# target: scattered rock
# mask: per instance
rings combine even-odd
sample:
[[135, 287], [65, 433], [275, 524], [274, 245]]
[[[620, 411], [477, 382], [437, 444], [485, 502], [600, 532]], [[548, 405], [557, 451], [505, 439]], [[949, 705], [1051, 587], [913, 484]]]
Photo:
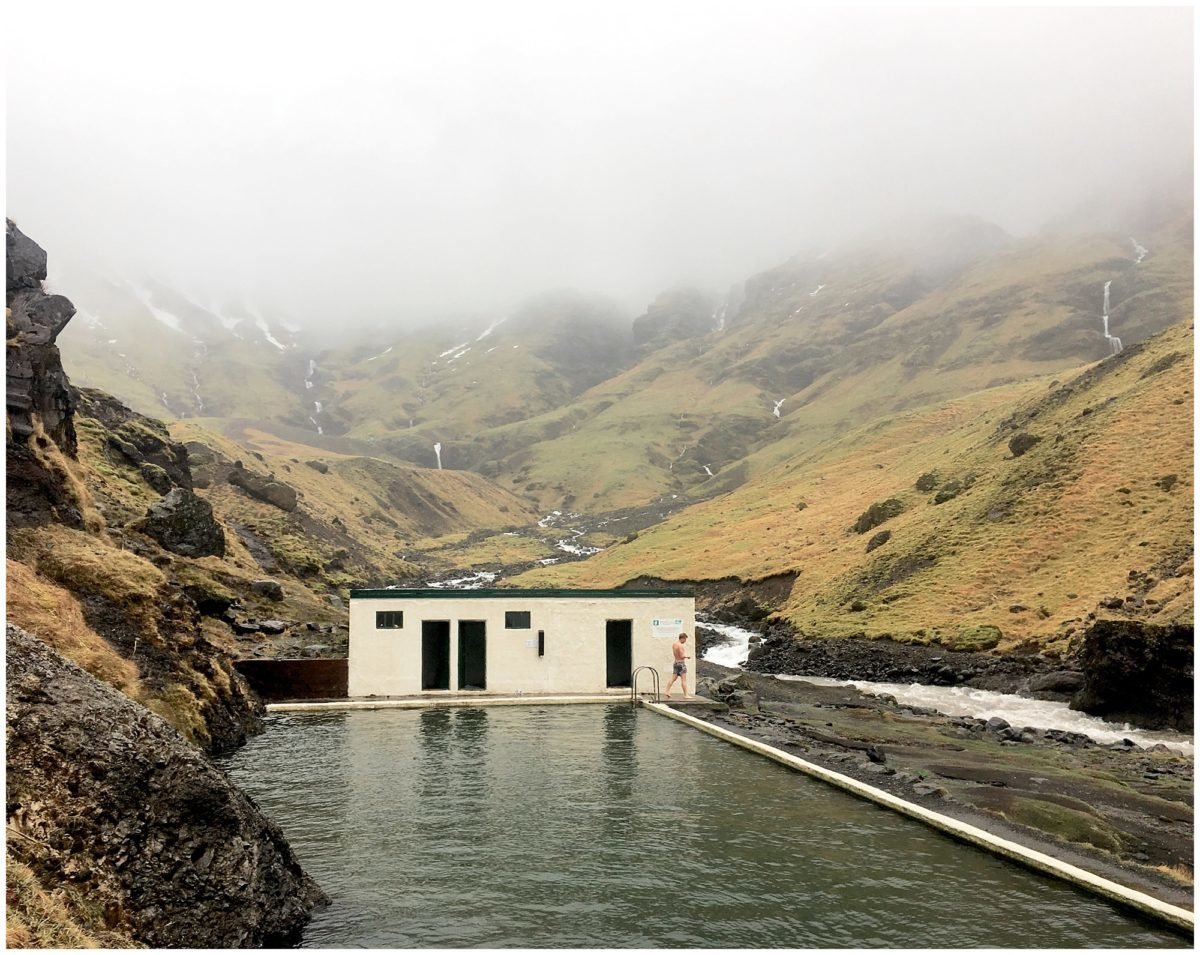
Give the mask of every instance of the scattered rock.
[[866, 545], [865, 552], [868, 554], [890, 540], [892, 533], [890, 530], [883, 530], [872, 536]]
[[284, 600], [284, 593], [281, 585], [278, 581], [271, 579], [254, 580], [251, 584], [251, 588], [253, 592], [270, 600], [278, 602]]
[[961, 494], [966, 488], [963, 482], [958, 480], [952, 480], [943, 485], [937, 492], [931, 500], [932, 505], [939, 505], [955, 498]]
[[278, 635], [284, 633], [288, 628], [289, 624], [285, 621], [274, 619], [257, 621], [257, 628], [260, 632], [271, 635]]
[[933, 490], [937, 486], [938, 480], [938, 475], [934, 472], [928, 472], [921, 475], [917, 480], [914, 485], [916, 489], [922, 492], [928, 492]]
[[253, 497], [289, 512], [295, 510], [298, 502], [297, 491], [289, 485], [246, 470], [239, 462], [235, 462], [235, 466], [228, 471], [227, 482], [240, 488]]
[[1027, 432], [1021, 432], [1010, 439], [1008, 445], [1013, 457], [1020, 457], [1043, 439]]
[[1074, 693], [1082, 687], [1084, 682], [1084, 676], [1082, 672], [1072, 670], [1068, 671], [1057, 671], [1049, 673], [1036, 675], [1030, 679], [1029, 687], [1032, 692]]
[[323, 462], [315, 460], [310, 460], [305, 462], [310, 467], [322, 474], [326, 474], [329, 472], [329, 468], [327, 464]]
[[902, 513], [904, 509], [903, 502], [896, 498], [890, 498], [881, 502], [876, 502], [872, 504], [861, 514], [852, 527], [853, 531], [860, 534], [864, 533]]
[[225, 538], [223, 529], [213, 516], [211, 505], [187, 489], [177, 486], [149, 508], [145, 517], [132, 526], [158, 541], [167, 550], [189, 557], [225, 556]]
[[226, 614], [231, 612], [235, 597], [224, 589], [208, 583], [192, 583], [184, 586], [183, 591], [195, 604], [201, 615], [220, 619], [224, 619]]

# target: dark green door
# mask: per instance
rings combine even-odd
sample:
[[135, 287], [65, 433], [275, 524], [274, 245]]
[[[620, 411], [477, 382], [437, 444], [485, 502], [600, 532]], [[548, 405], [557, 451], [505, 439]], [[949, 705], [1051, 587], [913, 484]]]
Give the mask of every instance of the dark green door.
[[629, 687], [631, 682], [632, 664], [632, 620], [608, 620], [606, 624], [606, 687]]
[[486, 690], [486, 621], [458, 621], [458, 689]]
[[450, 621], [422, 621], [422, 690], [450, 690]]

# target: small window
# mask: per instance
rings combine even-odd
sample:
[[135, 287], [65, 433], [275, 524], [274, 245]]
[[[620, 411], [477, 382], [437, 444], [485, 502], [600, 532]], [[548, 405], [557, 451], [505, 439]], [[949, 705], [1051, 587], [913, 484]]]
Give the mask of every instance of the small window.
[[399, 629], [403, 628], [403, 611], [377, 611], [376, 616], [376, 629]]
[[531, 629], [531, 613], [527, 611], [507, 611], [505, 614], [505, 629]]

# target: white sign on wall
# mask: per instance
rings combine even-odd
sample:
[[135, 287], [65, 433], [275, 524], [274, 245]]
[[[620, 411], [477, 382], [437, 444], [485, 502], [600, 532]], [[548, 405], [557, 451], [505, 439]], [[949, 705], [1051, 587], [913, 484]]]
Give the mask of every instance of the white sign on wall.
[[682, 618], [666, 619], [654, 618], [652, 621], [652, 633], [654, 638], [659, 639], [675, 639], [682, 632], [683, 622]]

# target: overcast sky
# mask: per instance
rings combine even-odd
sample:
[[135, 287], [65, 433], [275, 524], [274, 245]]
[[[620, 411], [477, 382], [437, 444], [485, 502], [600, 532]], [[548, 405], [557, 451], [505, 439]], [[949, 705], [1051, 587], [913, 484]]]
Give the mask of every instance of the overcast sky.
[[151, 273], [212, 296], [248, 293], [320, 323], [386, 315], [414, 321], [449, 310], [504, 311], [522, 296], [546, 287], [572, 285], [613, 295], [634, 311], [667, 284], [695, 281], [718, 289], [807, 248], [821, 248], [880, 221], [913, 214], [976, 212], [1017, 233], [1030, 231], [1068, 204], [1192, 169], [1192, 12], [1188, 9], [815, 9], [796, 2], [525, 2], [461, 3], [39, 2], [8, 6], [8, 213], [56, 259], [104, 262], [119, 274]]

